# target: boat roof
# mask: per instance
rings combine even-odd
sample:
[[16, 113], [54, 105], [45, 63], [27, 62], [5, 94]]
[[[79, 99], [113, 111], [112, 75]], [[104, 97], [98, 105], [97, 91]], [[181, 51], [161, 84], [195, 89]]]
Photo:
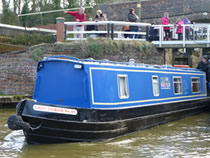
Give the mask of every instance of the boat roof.
[[96, 60], [92, 58], [84, 59], [79, 59], [75, 57], [67, 56], [50, 56], [48, 57], [44, 57], [42, 61], [51, 61], [56, 60], [74, 62], [74, 63], [83, 64], [89, 65], [89, 64], [93, 65], [108, 66], [118, 66], [138, 68], [142, 68], [159, 69], [166, 70], [184, 71], [188, 71], [193, 72], [191, 71], [200, 72], [204, 72], [198, 69], [193, 68], [179, 67], [174, 67], [171, 65], [153, 65], [141, 63], [135, 63], [134, 59], [128, 62], [121, 62], [109, 61], [108, 59], [100, 60]]

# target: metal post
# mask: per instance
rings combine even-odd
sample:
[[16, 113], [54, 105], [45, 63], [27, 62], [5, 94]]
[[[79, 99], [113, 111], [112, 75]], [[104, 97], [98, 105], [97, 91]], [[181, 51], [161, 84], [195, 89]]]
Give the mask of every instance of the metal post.
[[149, 26], [147, 26], [146, 29], [146, 40], [150, 39], [149, 38]]
[[18, 24], [20, 27], [20, 19], [18, 15]]
[[163, 27], [161, 26], [159, 26], [159, 47], [163, 46], [162, 45], [162, 33]]
[[110, 36], [110, 23], [108, 23], [107, 26], [107, 38], [111, 37]]
[[40, 14], [41, 18], [41, 23], [43, 26], [43, 19], [42, 14]]
[[139, 14], [138, 12], [139, 16], [139, 20], [141, 23], [141, 0], [138, 0], [138, 2], [137, 6], [139, 9]]
[[185, 47], [185, 41], [186, 43], [185, 38], [185, 25], [183, 25], [183, 47]]
[[210, 43], [209, 38], [210, 32], [209, 34], [210, 28], [209, 24], [208, 26], [207, 24], [207, 47], [209, 47]]
[[193, 24], [192, 34], [193, 32], [193, 41], [195, 41], [195, 21]]
[[114, 40], [114, 24], [112, 22], [111, 27], [111, 39]]
[[64, 30], [65, 28], [64, 33], [64, 37], [65, 41], [67, 38], [67, 25], [65, 25], [65, 26]]

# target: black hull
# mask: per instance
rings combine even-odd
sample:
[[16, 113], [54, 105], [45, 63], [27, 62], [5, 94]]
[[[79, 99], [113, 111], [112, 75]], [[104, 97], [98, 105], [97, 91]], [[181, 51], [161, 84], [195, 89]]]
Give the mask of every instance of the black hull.
[[205, 111], [209, 108], [210, 100], [209, 98], [207, 99], [197, 100], [191, 101], [157, 105], [151, 106], [117, 110], [98, 110], [82, 109], [78, 109], [78, 116], [73, 116], [67, 117], [66, 115], [56, 114], [51, 114], [41, 113], [35, 112], [30, 108], [33, 103], [32, 101], [26, 101], [23, 111], [21, 114], [23, 121], [27, 122], [35, 129], [24, 131], [26, 139], [29, 144], [36, 143], [52, 143], [75, 142], [84, 142], [98, 141], [110, 139], [123, 135], [137, 131], [149, 128], [172, 121], [176, 120], [198, 113]]

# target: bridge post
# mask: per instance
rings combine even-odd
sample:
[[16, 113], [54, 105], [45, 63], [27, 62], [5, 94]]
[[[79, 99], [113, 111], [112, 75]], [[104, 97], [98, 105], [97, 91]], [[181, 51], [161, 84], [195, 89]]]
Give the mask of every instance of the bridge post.
[[208, 24], [207, 31], [207, 47], [209, 47], [210, 45], [210, 40], [209, 35], [210, 37], [210, 31], [209, 33], [210, 29], [210, 26]]
[[167, 65], [173, 65], [173, 49], [171, 48], [165, 48], [164, 51], [164, 56], [165, 54], [164, 61], [165, 59], [164, 64]]
[[111, 37], [110, 36], [110, 23], [108, 23], [107, 26], [107, 38]]
[[111, 27], [111, 39], [114, 40], [114, 24], [112, 22]]
[[64, 32], [65, 34], [65, 28], [64, 23], [65, 19], [62, 17], [57, 17], [56, 20], [56, 33], [57, 31], [56, 40], [58, 42], [63, 42], [65, 38]]
[[185, 36], [186, 32], [185, 31], [185, 25], [183, 25], [183, 49], [185, 47], [185, 43], [186, 41]]

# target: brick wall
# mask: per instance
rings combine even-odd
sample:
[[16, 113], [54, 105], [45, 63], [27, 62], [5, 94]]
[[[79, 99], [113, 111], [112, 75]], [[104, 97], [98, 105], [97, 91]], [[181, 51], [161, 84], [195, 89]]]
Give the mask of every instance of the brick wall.
[[31, 54], [30, 54], [26, 52], [22, 53], [10, 53], [0, 54], [0, 75], [1, 73], [0, 82], [0, 94], [32, 94], [36, 72], [36, 62], [31, 58]]
[[[35, 47], [25, 52], [19, 51], [21, 52], [16, 52], [6, 53], [0, 54], [0, 96], [1, 94], [10, 95], [22, 95], [29, 94], [29, 95], [33, 94], [33, 90], [36, 76], [36, 70], [37, 62], [32, 59], [32, 54], [30, 53], [33, 49], [37, 48]], [[50, 52], [43, 55], [45, 56], [58, 55], [69, 55], [69, 52], [66, 54], [66, 51], [58, 50], [54, 49], [54, 45], [46, 45], [48, 44], [41, 46], [44, 48], [44, 52]], [[73, 52], [72, 49], [71, 52]]]

